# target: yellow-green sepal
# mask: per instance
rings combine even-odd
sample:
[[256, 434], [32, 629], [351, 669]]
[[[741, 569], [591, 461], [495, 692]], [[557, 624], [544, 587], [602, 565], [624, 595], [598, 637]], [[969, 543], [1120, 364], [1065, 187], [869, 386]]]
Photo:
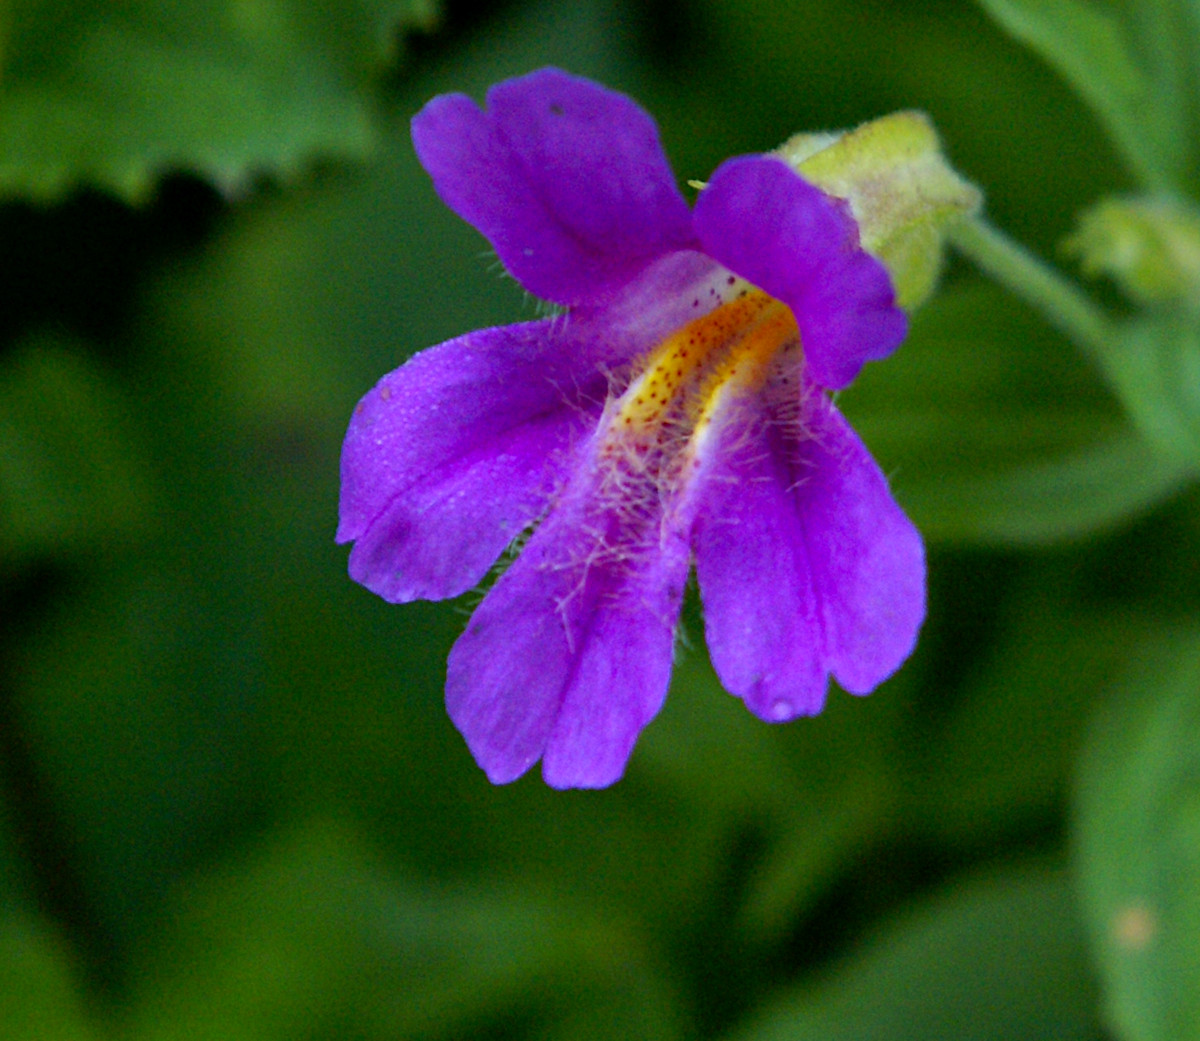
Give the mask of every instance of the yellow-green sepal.
[[1135, 301], [1145, 304], [1181, 304], [1200, 307], [1200, 213], [1192, 206], [1170, 198], [1111, 198], [1101, 201], [1081, 215], [1076, 231], [1063, 245], [1078, 257], [1085, 275], [1108, 275]]
[[873, 121], [841, 134], [796, 134], [776, 152], [802, 176], [830, 194], [847, 200], [859, 227], [862, 246], [884, 263], [893, 279], [898, 305], [910, 311], [932, 293], [941, 269], [946, 225], [978, 210], [983, 199], [978, 189], [958, 175], [945, 161], [938, 136], [926, 114], [914, 111], [902, 111]]

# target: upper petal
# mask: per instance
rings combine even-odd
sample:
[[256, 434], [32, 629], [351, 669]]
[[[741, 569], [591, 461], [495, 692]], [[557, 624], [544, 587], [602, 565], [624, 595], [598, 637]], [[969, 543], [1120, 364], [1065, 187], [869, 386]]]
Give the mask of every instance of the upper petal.
[[776, 721], [821, 710], [830, 672], [851, 693], [867, 693], [894, 671], [911, 651], [925, 610], [922, 539], [890, 495], [885, 478], [849, 426], [821, 394], [811, 389], [800, 420], [773, 413], [763, 400], [744, 400], [730, 404], [705, 450], [696, 496], [693, 544], [711, 658], [722, 683], [764, 719]]
[[895, 306], [893, 289], [884, 265], [860, 248], [857, 228], [848, 206], [805, 181], [784, 162], [773, 156], [742, 156], [727, 161], [718, 168], [696, 202], [695, 230], [707, 254], [790, 307], [798, 323], [810, 378], [819, 385], [836, 390], [850, 384], [866, 361], [883, 358], [900, 343], [906, 332], [906, 316]]
[[357, 406], [344, 443], [338, 541], [357, 540], [350, 559], [351, 576], [390, 601], [455, 596], [476, 584], [512, 539], [538, 515], [564, 474], [571, 445], [582, 439], [602, 407], [608, 384], [586, 337], [570, 336], [554, 319], [475, 332], [423, 352], [381, 380]]
[[660, 708], [669, 684], [674, 630], [689, 564], [688, 547], [679, 532], [659, 539], [657, 517], [637, 514], [637, 504], [611, 497], [595, 458], [596, 438], [569, 487], [517, 559], [483, 600], [449, 656], [446, 694], [448, 712], [492, 782], [511, 782], [542, 756], [544, 779], [553, 787], [603, 787], [621, 777], [638, 734]]
[[434, 97], [412, 121], [415, 150], [445, 203], [487, 237], [510, 273], [534, 295], [569, 305], [597, 299], [631, 278], [652, 259], [693, 243], [690, 211], [677, 188], [650, 115], [625, 96], [556, 69], [548, 68], [497, 84], [488, 93], [485, 111], [462, 93]]

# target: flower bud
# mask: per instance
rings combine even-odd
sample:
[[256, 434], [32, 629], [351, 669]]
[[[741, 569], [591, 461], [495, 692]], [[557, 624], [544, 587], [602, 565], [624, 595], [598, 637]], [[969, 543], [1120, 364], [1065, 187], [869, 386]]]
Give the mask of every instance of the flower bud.
[[1195, 303], [1200, 300], [1200, 213], [1179, 201], [1161, 198], [1110, 198], [1101, 201], [1082, 215], [1076, 233], [1066, 240], [1065, 247], [1080, 258], [1082, 268], [1089, 276], [1108, 275], [1134, 300], [1145, 304], [1168, 303]]
[[862, 246], [881, 260], [890, 272], [899, 305], [911, 311], [933, 291], [942, 264], [945, 225], [979, 209], [982, 193], [952, 170], [942, 155], [937, 135], [927, 116], [917, 111], [904, 111], [880, 118], [845, 133], [797, 134], [776, 152], [807, 180], [829, 193], [847, 201], [859, 226]]

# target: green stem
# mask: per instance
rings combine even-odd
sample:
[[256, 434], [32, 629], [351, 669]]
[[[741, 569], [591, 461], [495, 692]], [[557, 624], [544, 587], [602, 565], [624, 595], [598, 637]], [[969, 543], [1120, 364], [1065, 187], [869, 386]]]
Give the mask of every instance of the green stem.
[[950, 241], [984, 272], [1033, 307], [1107, 371], [1113, 348], [1113, 329], [1108, 317], [1072, 282], [1061, 275], [1031, 252], [978, 216], [955, 223], [947, 232]]

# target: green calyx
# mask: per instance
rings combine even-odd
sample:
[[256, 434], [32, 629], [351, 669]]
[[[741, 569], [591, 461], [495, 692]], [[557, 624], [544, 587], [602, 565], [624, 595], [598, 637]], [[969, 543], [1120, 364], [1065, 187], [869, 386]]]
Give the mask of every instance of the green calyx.
[[1081, 215], [1077, 230], [1063, 245], [1079, 258], [1084, 273], [1090, 276], [1108, 275], [1136, 302], [1149, 305], [1178, 304], [1195, 306], [1200, 297], [1200, 214], [1191, 206], [1169, 198], [1112, 198], [1103, 200]]
[[803, 177], [830, 194], [847, 200], [858, 224], [862, 246], [884, 263], [893, 279], [898, 305], [910, 311], [924, 301], [935, 287], [941, 267], [947, 225], [978, 210], [983, 199], [978, 189], [959, 176], [944, 160], [939, 139], [928, 117], [917, 111], [902, 111], [870, 122], [842, 134], [797, 134], [776, 152]]

